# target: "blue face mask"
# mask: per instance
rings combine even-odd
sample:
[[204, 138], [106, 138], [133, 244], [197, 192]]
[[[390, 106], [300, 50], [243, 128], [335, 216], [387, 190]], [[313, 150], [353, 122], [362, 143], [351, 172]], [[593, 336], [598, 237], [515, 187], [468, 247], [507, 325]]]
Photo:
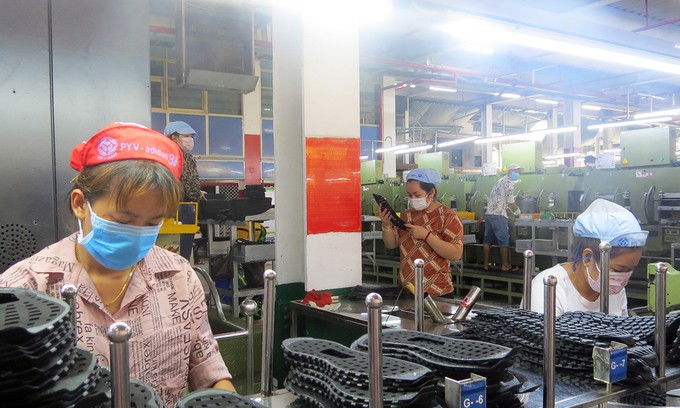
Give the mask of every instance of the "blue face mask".
[[92, 230], [83, 238], [82, 227], [79, 220], [80, 232], [78, 236], [78, 241], [96, 261], [106, 268], [114, 270], [124, 270], [139, 262], [151, 249], [155, 243], [162, 224], [149, 227], [141, 227], [128, 225], [106, 220], [96, 215], [88, 202], [88, 206], [90, 210]]
[[516, 172], [511, 172], [509, 176], [510, 180], [515, 181], [519, 180], [520, 178], [520, 174]]

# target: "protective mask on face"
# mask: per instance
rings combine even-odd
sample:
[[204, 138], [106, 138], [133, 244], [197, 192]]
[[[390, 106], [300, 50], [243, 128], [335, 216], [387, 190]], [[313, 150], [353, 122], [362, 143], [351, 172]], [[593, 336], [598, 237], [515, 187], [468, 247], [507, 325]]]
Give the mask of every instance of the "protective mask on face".
[[[614, 295], [618, 294], [624, 289], [628, 282], [633, 272], [634, 271], [624, 272], [617, 272], [609, 271], [609, 294]], [[586, 275], [590, 286], [595, 292], [600, 293], [600, 281], [601, 283], [599, 266], [596, 263], [596, 268], [599, 275], [597, 280], [592, 279], [590, 275], [588, 266], [586, 266]]]
[[413, 209], [420, 211], [426, 209], [429, 205], [430, 203], [428, 202], [426, 197], [421, 197], [423, 198], [416, 198], [410, 199], [412, 198], [408, 198], [409, 204]]
[[[600, 293], [600, 278], [599, 275], [597, 280], [592, 279], [591, 275], [590, 274], [589, 268], [586, 264], [585, 267], [585, 272], [589, 285], [594, 292]], [[599, 269], [598, 272], [599, 274]]]
[[624, 289], [628, 282], [633, 272], [634, 271], [622, 272], [616, 272], [610, 271], [609, 282], [609, 291], [610, 295], [615, 295], [620, 293]]
[[518, 181], [520, 178], [520, 174], [516, 172], [511, 172], [509, 176], [510, 180], [514, 181]]
[[90, 218], [92, 229], [84, 238], [80, 220], [78, 221], [80, 229], [77, 240], [99, 264], [111, 270], [124, 270], [139, 262], [151, 249], [155, 243], [162, 223], [156, 226], [142, 227], [128, 225], [106, 220], [96, 215], [92, 209], [89, 202], [87, 202], [91, 214]]
[[194, 146], [194, 139], [191, 137], [182, 137], [181, 140], [182, 145], [184, 148], [186, 150], [190, 152], [193, 150]]

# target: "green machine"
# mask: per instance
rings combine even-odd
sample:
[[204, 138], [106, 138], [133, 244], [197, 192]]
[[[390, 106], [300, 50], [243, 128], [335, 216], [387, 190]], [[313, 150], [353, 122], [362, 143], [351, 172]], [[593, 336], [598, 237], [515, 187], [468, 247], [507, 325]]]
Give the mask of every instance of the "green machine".
[[458, 177], [454, 176], [448, 179], [443, 179], [441, 183], [437, 188], [438, 196], [438, 200], [443, 204], [458, 211], [465, 211], [466, 205], [466, 181], [464, 177]]
[[543, 167], [542, 160], [542, 143], [538, 141], [529, 141], [525, 142], [511, 143], [502, 144], [501, 148], [501, 152], [503, 160], [503, 168], [510, 164], [518, 164], [523, 168], [525, 172], [530, 173], [541, 171]]
[[417, 155], [415, 159], [418, 168], [430, 168], [438, 171], [443, 178], [449, 177], [450, 160], [450, 156], [449, 152], [434, 152], [432, 153], [425, 153]]
[[621, 166], [643, 166], [645, 167], [669, 165], [676, 162], [676, 141], [675, 130], [668, 127], [653, 127], [643, 129], [621, 132], [620, 136], [621, 156]]
[[[668, 268], [666, 275], [666, 304], [667, 310], [672, 310], [680, 308], [680, 272], [674, 268], [669, 264], [666, 264]], [[647, 306], [650, 311], [654, 312], [656, 308], [655, 298], [656, 300], [656, 263], [649, 263], [647, 267], [648, 286], [647, 293]]]
[[579, 204], [583, 191], [583, 177], [579, 177], [561, 169], [551, 168], [542, 173], [532, 174], [523, 174], [520, 182], [515, 186], [516, 201], [524, 213], [552, 213], [558, 218], [572, 218], [565, 213], [581, 212]]
[[375, 184], [361, 185], [361, 203], [362, 215], [378, 215], [378, 207], [373, 197], [373, 194], [378, 194], [389, 199], [392, 192], [392, 186], [388, 183], [377, 183]]
[[383, 172], [383, 162], [380, 160], [371, 160], [367, 161], [362, 161], [360, 169], [361, 181], [361, 185], [367, 184], [371, 184], [376, 183], [384, 179]]

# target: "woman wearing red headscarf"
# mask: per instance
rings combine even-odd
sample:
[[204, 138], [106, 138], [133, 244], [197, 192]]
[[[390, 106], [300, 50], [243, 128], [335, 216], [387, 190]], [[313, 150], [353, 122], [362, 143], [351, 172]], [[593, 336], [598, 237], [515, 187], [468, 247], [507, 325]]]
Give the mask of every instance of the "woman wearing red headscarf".
[[62, 285], [69, 283], [76, 286], [78, 347], [90, 351], [102, 365], [110, 365], [109, 341], [106, 335], [107, 328], [116, 321], [126, 322], [133, 330], [129, 346], [130, 376], [153, 387], [169, 407], [173, 407], [182, 394], [187, 381], [191, 389], [213, 387], [234, 390], [229, 372], [221, 356], [207, 319], [207, 311], [202, 286], [185, 258], [154, 245], [163, 220], [174, 215], [183, 191], [179, 182], [183, 162], [181, 150], [176, 143], [151, 129], [131, 123], [114, 123], [99, 131], [86, 142], [79, 144], [72, 152], [71, 165], [77, 172], [69, 197], [71, 210], [77, 219], [79, 231], [11, 267], [0, 276], [0, 287], [16, 287], [40, 291], [59, 298]]

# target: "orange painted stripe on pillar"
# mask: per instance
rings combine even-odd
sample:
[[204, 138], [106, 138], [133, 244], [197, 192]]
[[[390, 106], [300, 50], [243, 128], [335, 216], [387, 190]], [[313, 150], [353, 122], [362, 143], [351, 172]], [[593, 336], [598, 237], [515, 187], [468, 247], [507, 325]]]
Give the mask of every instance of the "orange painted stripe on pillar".
[[307, 212], [307, 234], [315, 234], [331, 232], [361, 232], [361, 196], [360, 173], [360, 140], [356, 138], [306, 138]]
[[244, 137], [245, 180], [245, 185], [254, 184], [262, 184], [261, 165], [262, 160], [261, 157], [261, 136], [256, 134], [245, 134]]

